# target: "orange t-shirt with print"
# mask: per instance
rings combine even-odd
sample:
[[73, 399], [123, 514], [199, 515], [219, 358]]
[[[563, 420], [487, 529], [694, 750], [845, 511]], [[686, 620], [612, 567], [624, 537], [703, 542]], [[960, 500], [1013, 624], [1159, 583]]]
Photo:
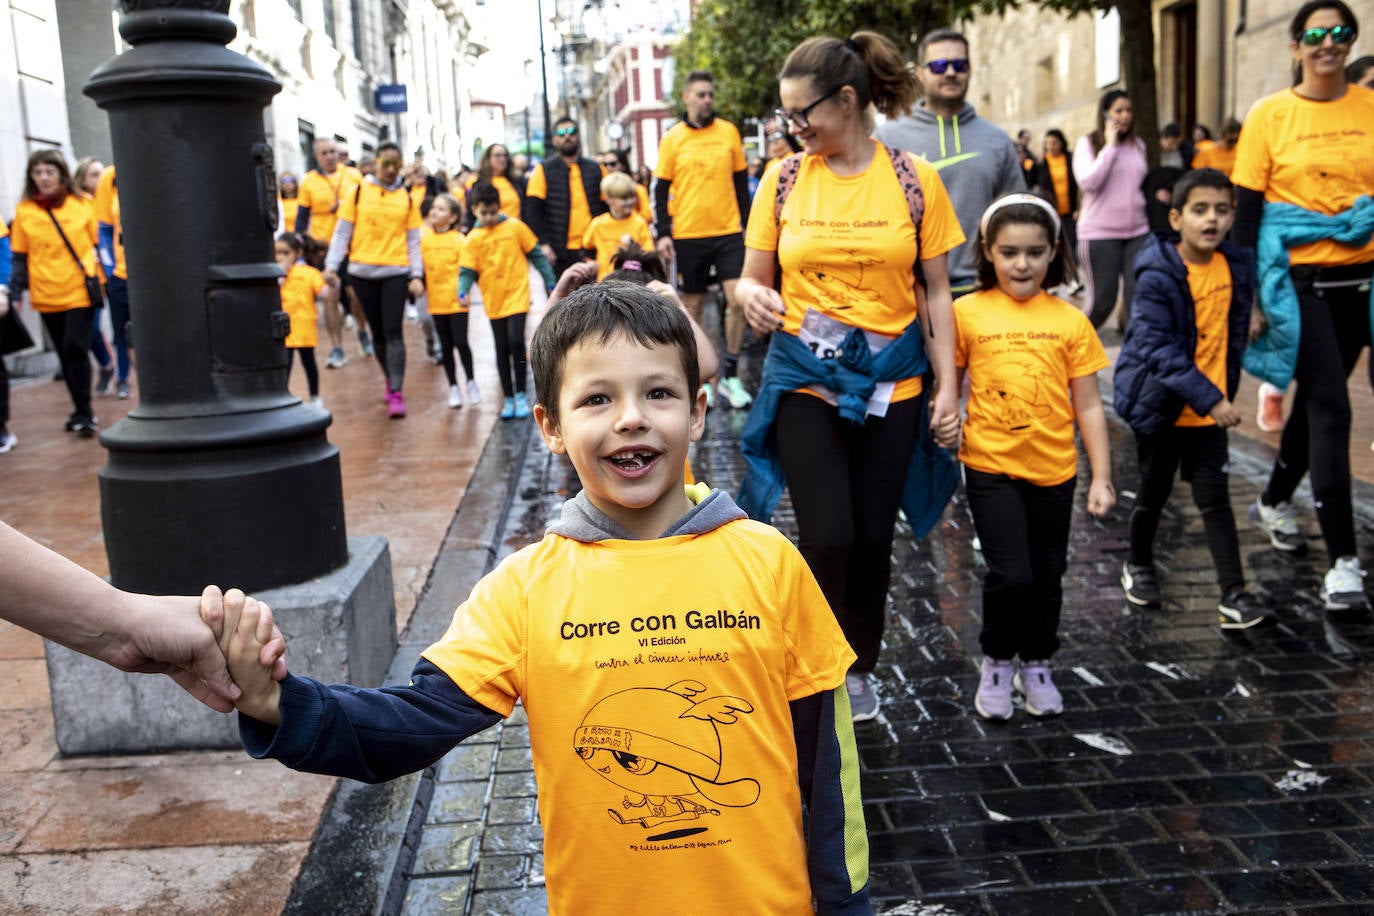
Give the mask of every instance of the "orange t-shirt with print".
[[[1237, 147], [1231, 178], [1236, 185], [1264, 193], [1265, 201], [1290, 203], [1321, 214], [1333, 215], [1349, 209], [1360, 195], [1374, 195], [1374, 90], [1348, 84], [1344, 97], [1329, 101], [1307, 100], [1289, 88], [1259, 100], [1247, 117]], [[1374, 261], [1374, 238], [1360, 246], [1349, 246], [1327, 239], [1289, 249], [1291, 264], [1337, 266]]]
[[[1214, 251], [1208, 265], [1197, 265], [1185, 260], [1190, 291], [1194, 303], [1197, 340], [1194, 356], [1196, 366], [1220, 391], [1226, 392], [1227, 348], [1229, 332], [1229, 318], [1232, 301], [1232, 279], [1229, 265], [1224, 255]], [[1181, 427], [1198, 427], [1215, 425], [1215, 420], [1209, 416], [1201, 416], [1185, 405], [1175, 425]]]
[[421, 250], [424, 265], [428, 313], [436, 315], [453, 314], [467, 312], [468, 308], [458, 302], [458, 275], [465, 236], [454, 228], [444, 232], [436, 232], [427, 225], [422, 229]]
[[1222, 172], [1229, 177], [1232, 172], [1236, 157], [1236, 147], [1228, 149], [1217, 143], [1213, 144], [1197, 151], [1192, 160], [1191, 165], [1193, 169], [1212, 168]]
[[603, 913], [638, 907], [657, 914], [763, 913], [790, 916], [813, 914], [790, 702], [838, 688], [854, 656], [805, 561], [790, 542], [773, 528], [741, 518], [703, 534], [587, 543], [553, 534], [507, 558], [473, 589], [442, 638], [422, 653], [470, 698], [504, 717], [519, 700], [526, 714], [535, 771], [551, 914]]
[[324, 288], [324, 280], [320, 271], [302, 262], [296, 262], [281, 284], [281, 297], [283, 309], [290, 316], [291, 330], [284, 345], [289, 348], [314, 348], [318, 342], [316, 299]]
[[1075, 475], [1078, 461], [1075, 439], [1075, 418], [1069, 383], [1105, 368], [1110, 364], [1097, 334], [1084, 312], [1044, 291], [1022, 302], [995, 288], [977, 291], [955, 300], [956, 364], [967, 371], [971, 384], [960, 459], [967, 467], [1048, 487], [1064, 483]]
[[[521, 218], [521, 201], [519, 193], [511, 182], [502, 175], [493, 175], [489, 182], [499, 191], [499, 211], [512, 218]], [[470, 191], [478, 182], [478, 177], [474, 175], [469, 177], [464, 187], [465, 192]]]
[[[814, 329], [859, 328], [890, 339], [899, 336], [917, 316], [917, 290], [913, 268], [917, 253], [917, 228], [912, 225], [907, 200], [884, 146], [874, 143], [874, 159], [863, 173], [843, 177], [830, 170], [822, 156], [803, 156], [795, 182], [778, 221], [773, 213], [780, 168], [772, 167], [762, 177], [751, 212], [745, 243], [748, 248], [777, 253], [782, 272], [781, 294], [786, 307], [782, 331], [805, 338]], [[936, 170], [922, 158], [910, 157], [922, 189], [924, 210], [919, 233], [921, 258], [930, 260], [963, 244], [965, 238], [945, 188]], [[900, 380], [891, 396], [894, 401], [908, 399], [921, 393], [920, 378]]]
[[671, 182], [668, 208], [672, 221], [672, 236], [676, 239], [712, 238], [739, 232], [743, 222], [735, 192], [734, 175], [747, 166], [739, 133], [733, 123], [717, 118], [707, 127], [695, 128], [681, 122], [671, 127], [661, 140], [654, 177]]
[[[97, 225], [93, 202], [83, 195], [68, 193], [60, 206], [51, 211], [30, 200], [20, 200], [10, 227], [12, 252], [27, 255], [30, 302], [35, 312], [48, 313], [91, 307], [85, 278], [98, 276], [96, 255]], [[56, 217], [81, 262], [79, 266], [53, 224], [50, 212]]]

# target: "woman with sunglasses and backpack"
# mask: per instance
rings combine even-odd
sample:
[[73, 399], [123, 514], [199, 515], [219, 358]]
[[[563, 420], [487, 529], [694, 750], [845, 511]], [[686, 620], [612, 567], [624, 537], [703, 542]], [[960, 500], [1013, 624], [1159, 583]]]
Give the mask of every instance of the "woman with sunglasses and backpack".
[[97, 223], [92, 200], [79, 192], [63, 155], [55, 149], [35, 151], [28, 159], [24, 192], [11, 225], [12, 267], [10, 285], [11, 302], [17, 304], [26, 289], [33, 309], [38, 312], [57, 352], [74, 409], [63, 428], [89, 438], [99, 430], [91, 406], [92, 390], [90, 351], [96, 302], [102, 301], [96, 266]]
[[1353, 521], [1349, 448], [1351, 417], [1347, 380], [1364, 348], [1370, 344], [1371, 279], [1374, 267], [1374, 91], [1347, 82], [1344, 67], [1359, 30], [1354, 15], [1342, 0], [1309, 0], [1289, 23], [1294, 85], [1257, 101], [1245, 121], [1231, 178], [1237, 187], [1237, 217], [1232, 235], [1239, 244], [1257, 247], [1258, 308], [1252, 315], [1252, 343], [1242, 360], [1247, 371], [1283, 390], [1292, 379], [1298, 382], [1292, 412], [1283, 430], [1278, 456], [1268, 484], [1249, 513], [1280, 551], [1299, 552], [1307, 545], [1294, 517], [1290, 498], [1304, 475], [1310, 471], [1317, 517], [1330, 564], [1320, 595], [1329, 611], [1364, 611], [1367, 607]]
[[[738, 505], [765, 522], [786, 485], [795, 512], [801, 550], [858, 657], [845, 680], [854, 720], [873, 719], [879, 710], [872, 677], [882, 643], [895, 520], [900, 504], [919, 536], [939, 517], [958, 472], [936, 443], [947, 448], [957, 443], [960, 422], [947, 254], [964, 241], [954, 208], [933, 165], [871, 139], [872, 106], [890, 117], [908, 112], [918, 93], [917, 80], [892, 43], [873, 32], [860, 32], [847, 39], [811, 38], [792, 50], [780, 74], [778, 118], [802, 144], [802, 152], [769, 169], [762, 179], [749, 218], [738, 298], [754, 331], [772, 335], [761, 387], [745, 427], [743, 449], [748, 466]], [[936, 383], [932, 394], [922, 377], [929, 369]]]
[[1076, 227], [1079, 247], [1077, 254], [1088, 282], [1087, 298], [1092, 326], [1101, 328], [1116, 307], [1118, 290], [1128, 312], [1134, 293], [1134, 263], [1150, 231], [1142, 185], [1149, 170], [1145, 144], [1134, 132], [1133, 106], [1125, 90], [1112, 90], [1103, 95], [1098, 106], [1096, 131], [1081, 138], [1074, 150], [1072, 168], [1080, 193], [1080, 209]]

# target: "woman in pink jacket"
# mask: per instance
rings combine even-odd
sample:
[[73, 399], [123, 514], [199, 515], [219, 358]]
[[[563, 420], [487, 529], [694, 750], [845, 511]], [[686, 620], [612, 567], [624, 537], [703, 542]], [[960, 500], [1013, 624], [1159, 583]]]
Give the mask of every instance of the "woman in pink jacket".
[[1115, 89], [1102, 96], [1095, 132], [1080, 139], [1074, 151], [1072, 169], [1080, 190], [1080, 211], [1077, 225], [1079, 261], [1086, 269], [1089, 316], [1094, 327], [1101, 327], [1116, 306], [1119, 283], [1124, 282], [1122, 297], [1128, 309], [1134, 292], [1133, 263], [1149, 232], [1142, 184], [1148, 170], [1145, 143], [1135, 135], [1131, 100], [1125, 91]]

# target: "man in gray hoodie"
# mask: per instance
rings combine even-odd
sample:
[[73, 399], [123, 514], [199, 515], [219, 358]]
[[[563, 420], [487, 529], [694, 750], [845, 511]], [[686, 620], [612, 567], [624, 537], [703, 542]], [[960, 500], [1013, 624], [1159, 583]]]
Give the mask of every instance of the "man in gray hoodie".
[[1014, 143], [1005, 131], [977, 115], [974, 108], [965, 101], [970, 77], [969, 45], [964, 35], [952, 29], [938, 29], [924, 36], [919, 44], [917, 74], [924, 93], [913, 114], [878, 125], [874, 137], [892, 147], [920, 155], [932, 163], [939, 172], [949, 194], [967, 241], [949, 254], [949, 273], [952, 292], [957, 297], [972, 290], [976, 278], [975, 238], [981, 214], [994, 199], [1006, 193], [1025, 190], [1025, 182]]

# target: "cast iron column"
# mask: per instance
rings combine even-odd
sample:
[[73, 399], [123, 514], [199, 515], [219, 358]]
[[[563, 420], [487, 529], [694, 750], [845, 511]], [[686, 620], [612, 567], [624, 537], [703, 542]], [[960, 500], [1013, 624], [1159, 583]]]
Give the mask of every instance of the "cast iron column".
[[275, 169], [264, 131], [264, 109], [281, 87], [264, 68], [225, 47], [237, 30], [227, 15], [230, 0], [123, 0], [120, 33], [134, 47], [97, 70], [83, 89], [110, 117], [129, 276], [133, 343], [137, 353], [140, 402], [127, 418], [100, 435], [110, 459], [100, 475], [104, 531], [113, 584], [139, 592], [196, 594], [208, 582], [257, 590], [309, 580], [348, 562], [338, 451], [326, 438], [329, 414], [304, 405], [287, 391], [289, 321], [281, 306], [272, 239], [277, 217]]

